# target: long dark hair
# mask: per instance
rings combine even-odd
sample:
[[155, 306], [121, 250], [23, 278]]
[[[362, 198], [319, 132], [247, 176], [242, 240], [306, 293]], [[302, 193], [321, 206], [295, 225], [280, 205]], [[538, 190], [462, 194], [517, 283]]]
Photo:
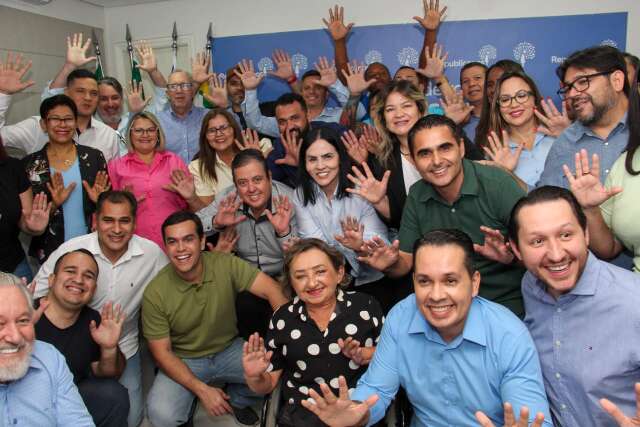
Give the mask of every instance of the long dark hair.
[[[204, 177], [208, 177], [217, 183], [217, 176], [215, 170], [216, 160], [217, 156], [215, 151], [209, 144], [207, 137], [207, 132], [210, 120], [218, 116], [224, 116], [233, 130], [235, 140], [239, 141], [243, 141], [242, 132], [240, 127], [230, 112], [220, 108], [215, 108], [208, 112], [204, 117], [202, 121], [199, 139], [199, 151], [195, 157], [200, 160], [199, 173]], [[232, 147], [235, 153], [240, 152], [233, 142]]]
[[338, 181], [336, 198], [340, 199], [349, 195], [346, 189], [351, 187], [351, 184], [347, 177], [352, 164], [350, 159], [340, 139], [340, 136], [337, 131], [329, 127], [323, 126], [311, 127], [301, 145], [299, 155], [298, 179], [299, 185], [298, 191], [302, 192], [304, 206], [311, 204], [315, 204], [316, 200], [314, 188], [315, 182], [306, 169], [306, 154], [310, 146], [319, 139], [325, 140], [335, 148], [338, 154], [339, 162]]
[[629, 138], [626, 150], [625, 169], [630, 175], [635, 176], [640, 174], [640, 170], [636, 171], [633, 168], [633, 158], [640, 145], [640, 100], [639, 87], [638, 85], [640, 81], [640, 69], [636, 69], [636, 70], [633, 82], [637, 83], [630, 88], [630, 95], [627, 121], [629, 129]]

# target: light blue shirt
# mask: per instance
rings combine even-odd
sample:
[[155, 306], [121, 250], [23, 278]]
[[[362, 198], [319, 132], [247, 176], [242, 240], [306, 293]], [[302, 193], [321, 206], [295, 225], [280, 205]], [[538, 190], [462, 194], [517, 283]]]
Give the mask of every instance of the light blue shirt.
[[364, 400], [375, 393], [380, 399], [371, 409], [369, 426], [381, 419], [400, 386], [404, 388], [414, 409], [414, 415], [411, 426], [457, 426], [478, 426], [475, 411], [481, 410], [497, 425], [503, 425], [503, 402], [510, 402], [518, 414], [521, 405], [530, 408], [530, 422], [538, 411], [545, 414], [544, 426], [551, 426], [538, 357], [534, 344], [524, 324], [507, 308], [479, 297], [473, 298], [462, 334], [449, 343], [445, 342], [438, 333], [427, 321], [416, 305], [416, 299], [413, 293], [391, 309], [386, 320], [372, 361], [350, 397], [355, 400]]
[[571, 170], [575, 172], [575, 154], [582, 149], [586, 149], [591, 159], [591, 154], [597, 154], [600, 159], [600, 177], [603, 182], [617, 159], [625, 149], [629, 138], [629, 130], [627, 124], [627, 114], [625, 114], [610, 133], [604, 140], [577, 120], [561, 134], [556, 140], [548, 154], [544, 169], [539, 181], [536, 186], [552, 185], [564, 188], [569, 188], [569, 184], [564, 174], [562, 166], [566, 164]]
[[350, 194], [340, 199], [336, 199], [337, 188], [331, 201], [328, 200], [324, 192], [314, 182], [315, 196], [316, 200], [314, 204], [303, 205], [302, 191], [300, 187], [296, 189], [293, 200], [298, 227], [298, 235], [302, 238], [317, 238], [336, 248], [344, 255], [352, 269], [350, 274], [354, 277], [356, 286], [376, 281], [384, 276], [382, 273], [358, 261], [356, 252], [345, 247], [335, 239], [335, 235], [343, 235], [340, 221], [349, 216], [355, 217], [364, 228], [363, 238], [368, 241], [377, 235], [389, 244], [388, 229], [379, 218], [371, 204], [359, 196]]
[[475, 116], [472, 112], [470, 116], [469, 120], [463, 127], [464, 132], [471, 142], [475, 142], [476, 129], [478, 124], [479, 124], [480, 118]]
[[[75, 183], [75, 187], [67, 199], [63, 204], [64, 234], [64, 240], [67, 241], [75, 237], [86, 234], [88, 228], [84, 217], [83, 196], [83, 187], [82, 180], [77, 157], [72, 166], [65, 171], [60, 171], [62, 175], [65, 187], [69, 186], [71, 183]], [[56, 172], [54, 168], [51, 168], [52, 172]]]
[[76, 427], [95, 426], [73, 381], [73, 377], [62, 354], [52, 345], [35, 340], [28, 370], [22, 379], [4, 384], [0, 382], [0, 425], [5, 426], [28, 427], [43, 427], [72, 426]]
[[[520, 156], [518, 163], [514, 171], [515, 175], [531, 187], [535, 187], [543, 171], [547, 156], [555, 140], [554, 137], [538, 132], [536, 134], [533, 146], [531, 150], [523, 149]], [[517, 149], [518, 145], [510, 140], [509, 145], [513, 152]]]
[[526, 309], [525, 323], [528, 327], [539, 352], [545, 386], [549, 399], [552, 414], [562, 427], [616, 427], [616, 423], [600, 406], [599, 399], [605, 397], [615, 403], [625, 414], [635, 414], [636, 406], [634, 383], [640, 381], [640, 352], [638, 348], [640, 341], [640, 275], [597, 259], [590, 252], [586, 265], [576, 285], [570, 292], [555, 299], [545, 291], [546, 285], [529, 272], [525, 274], [522, 283], [522, 292]]
[[170, 107], [156, 113], [166, 137], [166, 149], [180, 156], [186, 164], [190, 163], [195, 155], [199, 150], [199, 139], [203, 118], [210, 111], [202, 107], [193, 106], [186, 116], [182, 118], [177, 116]]

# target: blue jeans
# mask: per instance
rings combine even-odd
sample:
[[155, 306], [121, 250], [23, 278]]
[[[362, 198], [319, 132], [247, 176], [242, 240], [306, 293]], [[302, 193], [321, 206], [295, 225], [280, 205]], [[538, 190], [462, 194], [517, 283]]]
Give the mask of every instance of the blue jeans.
[[137, 353], [127, 360], [125, 369], [119, 380], [120, 384], [124, 386], [128, 390], [129, 400], [129, 414], [127, 420], [128, 427], [138, 427], [142, 421], [143, 415], [143, 403], [142, 380], [141, 362], [140, 349]]
[[[236, 338], [227, 348], [220, 352], [209, 356], [193, 359], [182, 359], [196, 377], [207, 384], [214, 383], [224, 383], [228, 386], [224, 389], [230, 398], [229, 403], [235, 407], [243, 408], [258, 402], [261, 397], [251, 391], [245, 383], [242, 366], [242, 348], [244, 341], [240, 338]], [[147, 398], [147, 416], [154, 427], [172, 427], [180, 425], [188, 421], [195, 396], [192, 392], [174, 381], [159, 370]]]
[[13, 274], [19, 278], [25, 277], [27, 283], [31, 283], [33, 279], [33, 274], [30, 266], [27, 257], [25, 256], [22, 261], [18, 264], [13, 272]]
[[97, 427], [123, 427], [129, 411], [129, 400], [126, 389], [114, 379], [110, 378], [95, 378], [91, 377], [81, 381], [77, 386], [80, 394], [93, 420]]

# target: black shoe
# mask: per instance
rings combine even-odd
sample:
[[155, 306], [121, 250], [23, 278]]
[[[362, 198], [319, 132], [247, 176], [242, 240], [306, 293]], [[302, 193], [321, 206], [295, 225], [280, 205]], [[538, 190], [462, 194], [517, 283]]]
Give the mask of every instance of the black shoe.
[[233, 414], [237, 422], [242, 425], [253, 426], [259, 422], [259, 418], [255, 411], [249, 406], [244, 408], [240, 408], [232, 406]]

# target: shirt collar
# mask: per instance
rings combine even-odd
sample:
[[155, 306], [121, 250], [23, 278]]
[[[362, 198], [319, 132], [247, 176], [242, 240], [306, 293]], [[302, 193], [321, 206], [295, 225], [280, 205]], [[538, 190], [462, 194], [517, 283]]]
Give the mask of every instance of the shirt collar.
[[[115, 262], [118, 263], [127, 261], [133, 257], [138, 256], [144, 255], [144, 251], [141, 246], [136, 235], [132, 235], [128, 245], [126, 252]], [[91, 234], [91, 238], [87, 244], [87, 248], [94, 256], [98, 255], [107, 260], [107, 257], [103, 253], [100, 246], [97, 231], [92, 233]]]
[[[346, 301], [346, 293], [342, 289], [338, 289], [336, 297], [336, 305], [334, 309], [334, 313], [330, 316], [330, 322], [337, 318], [341, 313], [346, 312], [347, 308]], [[309, 318], [305, 303], [297, 296], [295, 296], [292, 302], [293, 313], [303, 322], [307, 322]]]
[[[536, 132], [534, 140], [534, 143], [531, 152], [546, 136], [546, 135], [540, 132]], [[518, 144], [511, 140], [509, 140], [509, 147], [514, 149], [519, 147], [519, 144]]]
[[185, 293], [190, 290], [194, 288], [199, 288], [206, 284], [214, 282], [212, 276], [211, 278], [211, 273], [207, 267], [207, 261], [205, 258], [213, 255], [205, 252], [200, 253], [201, 258], [200, 261], [203, 265], [202, 281], [196, 284], [188, 283], [181, 278], [176, 272], [173, 266], [171, 266], [171, 273], [173, 277], [170, 277], [170, 280], [175, 283], [179, 292]]
[[193, 105], [184, 117], [179, 117], [174, 111], [171, 105], [169, 105], [169, 110], [174, 119], [180, 120], [184, 120], [189, 116], [191, 115], [194, 110], [194, 105]]
[[[475, 167], [471, 161], [463, 158], [462, 161], [462, 167], [464, 176], [463, 179], [463, 183], [460, 191], [460, 195], [470, 195], [477, 196], [479, 192], [479, 185]], [[444, 202], [444, 201], [432, 185], [423, 180], [422, 193], [419, 197], [419, 201], [425, 202], [432, 198]]]
[[[576, 143], [586, 135], [595, 137], [600, 138], [600, 137], [594, 134], [590, 128], [584, 125], [578, 120], [577, 120], [565, 131], [565, 135], [571, 142]], [[616, 133], [620, 130], [626, 129], [627, 123], [627, 113], [625, 112], [617, 124], [609, 134], [608, 138]]]

